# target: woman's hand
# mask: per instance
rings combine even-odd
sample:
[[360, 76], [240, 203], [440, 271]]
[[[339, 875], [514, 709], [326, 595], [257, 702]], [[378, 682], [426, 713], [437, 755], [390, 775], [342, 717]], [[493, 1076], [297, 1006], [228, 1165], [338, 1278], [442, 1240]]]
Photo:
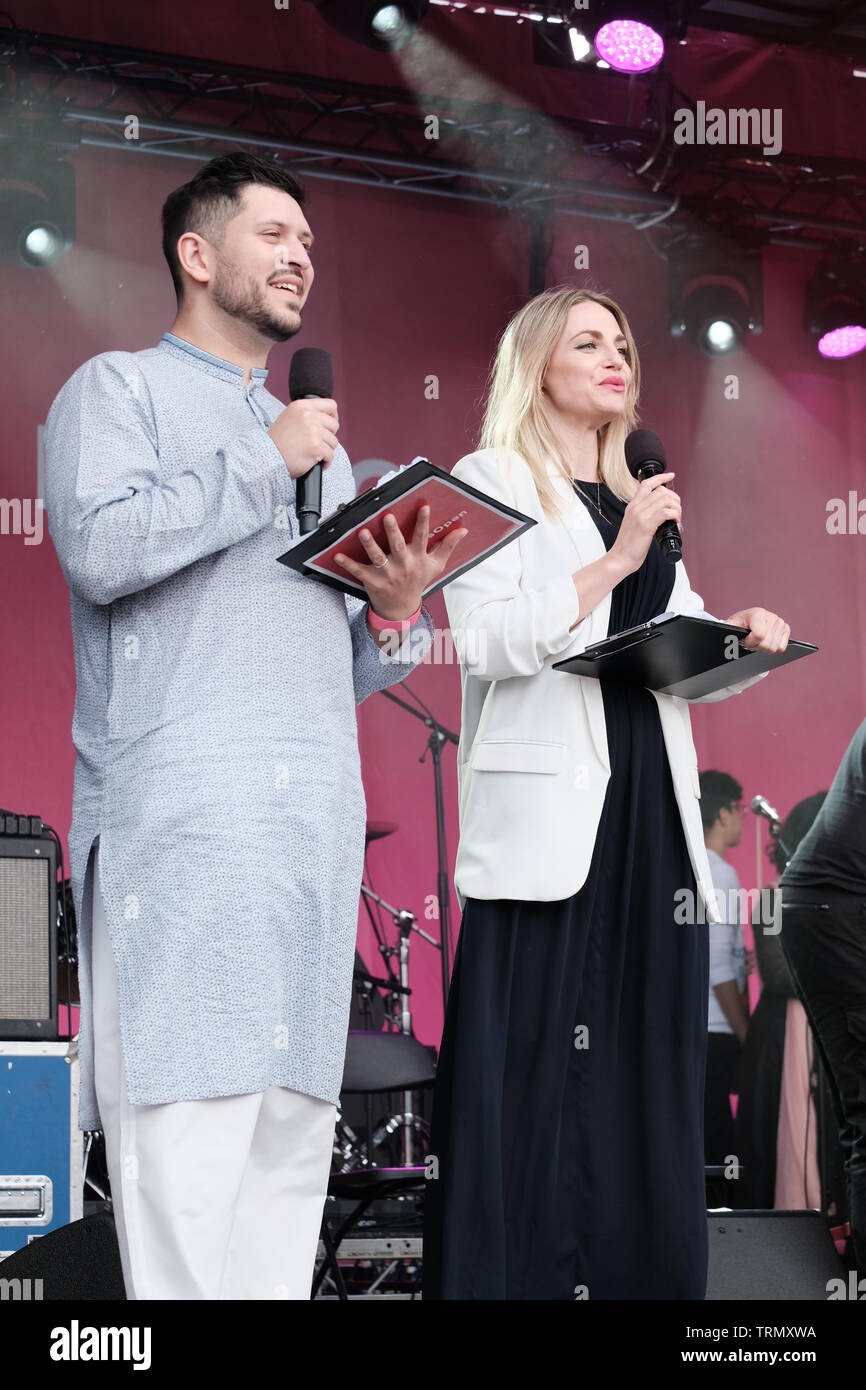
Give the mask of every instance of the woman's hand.
[[741, 610], [728, 617], [725, 621], [736, 626], [750, 628], [749, 634], [740, 640], [740, 645], [747, 650], [757, 649], [772, 652], [781, 652], [786, 649], [791, 627], [778, 615], [759, 607], [755, 607], [745, 610]]
[[628, 573], [635, 572], [641, 567], [658, 528], [667, 520], [680, 523], [682, 511], [679, 495], [664, 484], [675, 476], [675, 472], [666, 472], [644, 480], [639, 483], [637, 491], [626, 506], [619, 532], [610, 553], [616, 555]]

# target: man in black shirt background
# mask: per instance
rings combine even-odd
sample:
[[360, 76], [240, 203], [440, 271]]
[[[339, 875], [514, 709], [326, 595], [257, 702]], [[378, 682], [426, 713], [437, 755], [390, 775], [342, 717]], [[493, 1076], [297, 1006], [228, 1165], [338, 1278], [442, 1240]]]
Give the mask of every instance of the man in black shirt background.
[[822, 807], [781, 876], [782, 904], [781, 944], [825, 1066], [845, 1160], [853, 1259], [861, 1276], [866, 1276], [866, 720], [862, 721], [849, 744]]

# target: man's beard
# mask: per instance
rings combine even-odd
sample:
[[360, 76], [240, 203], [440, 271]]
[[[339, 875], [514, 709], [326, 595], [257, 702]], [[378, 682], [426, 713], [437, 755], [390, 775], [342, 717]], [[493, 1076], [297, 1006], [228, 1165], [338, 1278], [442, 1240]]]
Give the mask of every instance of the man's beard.
[[286, 341], [301, 329], [300, 314], [296, 323], [292, 323], [269, 308], [265, 298], [266, 293], [252, 277], [245, 278], [239, 271], [235, 263], [223, 257], [213, 282], [212, 293], [214, 303], [227, 314], [244, 322], [264, 336], [276, 342]]

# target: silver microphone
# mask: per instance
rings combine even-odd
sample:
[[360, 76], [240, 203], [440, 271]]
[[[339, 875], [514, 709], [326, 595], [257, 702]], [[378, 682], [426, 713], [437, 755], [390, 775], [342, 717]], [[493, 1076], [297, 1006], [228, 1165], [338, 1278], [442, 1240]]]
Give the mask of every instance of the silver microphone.
[[750, 805], [753, 812], [768, 819], [774, 828], [778, 828], [781, 823], [778, 813], [774, 807], [761, 795], [757, 795], [752, 800]]

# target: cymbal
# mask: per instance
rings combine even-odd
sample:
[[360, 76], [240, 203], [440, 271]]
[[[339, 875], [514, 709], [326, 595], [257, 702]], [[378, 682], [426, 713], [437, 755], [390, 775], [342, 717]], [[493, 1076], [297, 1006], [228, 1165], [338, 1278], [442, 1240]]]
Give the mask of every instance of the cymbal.
[[384, 838], [396, 832], [399, 828], [398, 823], [366, 821], [365, 845], [377, 839]]

